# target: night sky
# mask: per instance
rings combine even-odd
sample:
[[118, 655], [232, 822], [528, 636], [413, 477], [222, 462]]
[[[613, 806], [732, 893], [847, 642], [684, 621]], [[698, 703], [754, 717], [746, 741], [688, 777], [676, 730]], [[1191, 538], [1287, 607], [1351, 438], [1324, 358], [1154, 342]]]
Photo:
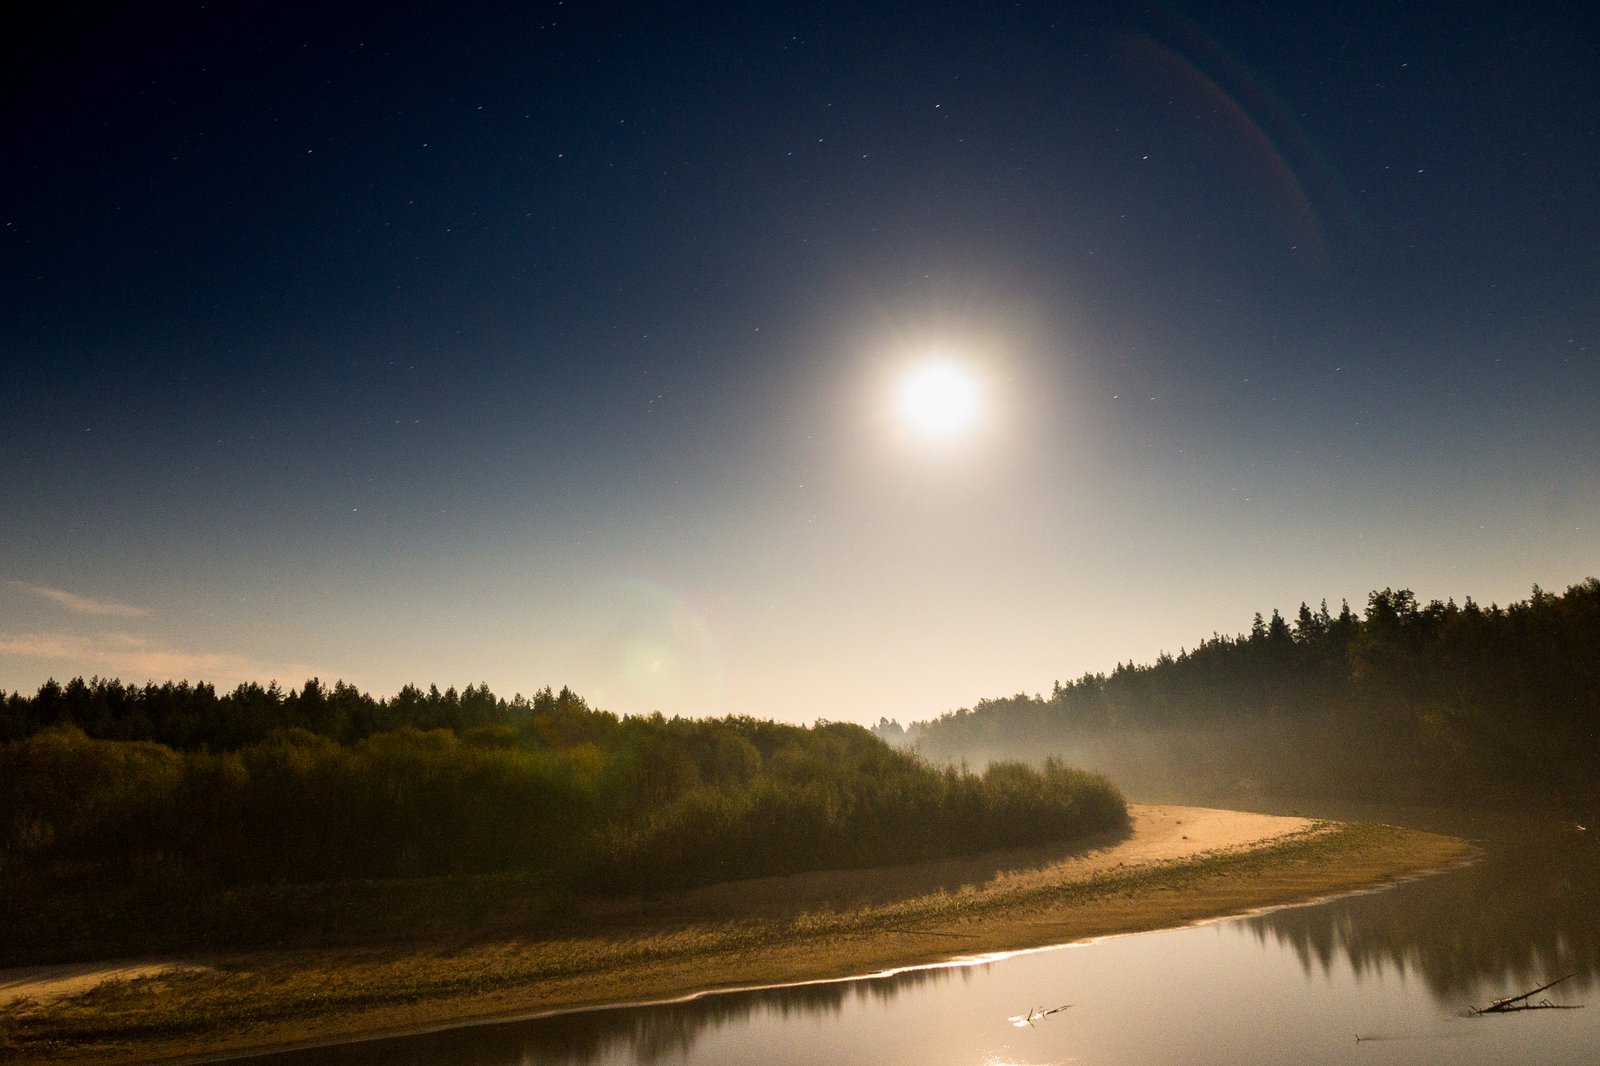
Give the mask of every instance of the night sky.
[[[348, 681], [382, 696], [404, 685], [489, 683], [501, 695], [564, 684], [613, 711], [910, 720], [1248, 629], [1252, 614], [1408, 586], [1420, 596], [1506, 602], [1600, 573], [1600, 4], [1463, 3], [666, 5], [569, 1], [505, 5], [125, 5], [120, 15], [43, 5], [5, 32], [0, 385], [0, 688], [31, 690], [47, 678]], [[931, 362], [967, 374], [977, 396], [973, 421], [937, 441], [914, 432], [895, 407], [903, 378]]]

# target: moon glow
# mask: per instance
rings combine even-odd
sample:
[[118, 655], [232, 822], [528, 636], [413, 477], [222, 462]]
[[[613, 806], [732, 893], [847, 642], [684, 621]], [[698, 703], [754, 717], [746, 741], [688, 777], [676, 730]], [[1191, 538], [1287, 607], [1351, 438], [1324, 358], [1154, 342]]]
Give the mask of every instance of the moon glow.
[[977, 419], [980, 406], [980, 390], [976, 380], [960, 367], [946, 362], [923, 365], [902, 378], [896, 393], [896, 411], [903, 423], [917, 435], [930, 440], [944, 440], [957, 436]]

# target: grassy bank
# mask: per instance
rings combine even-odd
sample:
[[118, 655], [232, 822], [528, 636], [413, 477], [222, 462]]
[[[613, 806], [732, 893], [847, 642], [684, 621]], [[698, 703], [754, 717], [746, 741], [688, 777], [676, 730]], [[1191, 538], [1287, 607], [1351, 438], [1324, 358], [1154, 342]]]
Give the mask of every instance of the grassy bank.
[[570, 915], [563, 936], [465, 938], [436, 927], [431, 944], [267, 953], [195, 960], [205, 967], [145, 979], [107, 983], [93, 992], [49, 1005], [14, 1004], [0, 1012], [0, 1047], [17, 1059], [138, 1062], [618, 1001], [664, 998], [711, 988], [838, 977], [982, 952], [1012, 950], [1100, 935], [1163, 927], [1362, 887], [1464, 859], [1472, 849], [1456, 839], [1381, 826], [1320, 824], [1262, 846], [1207, 854], [1191, 859], [1103, 870], [1086, 877], [1049, 876], [1048, 871], [839, 909], [801, 907], [784, 910], [743, 902], [768, 898], [758, 890], [660, 900], [652, 904]]

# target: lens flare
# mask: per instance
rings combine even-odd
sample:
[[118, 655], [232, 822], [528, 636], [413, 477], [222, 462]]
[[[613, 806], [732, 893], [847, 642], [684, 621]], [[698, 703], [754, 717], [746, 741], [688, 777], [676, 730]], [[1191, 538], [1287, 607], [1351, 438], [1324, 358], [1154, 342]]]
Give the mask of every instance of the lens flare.
[[948, 363], [936, 363], [921, 367], [910, 373], [900, 384], [896, 398], [896, 408], [902, 420], [916, 433], [929, 439], [945, 439], [957, 435], [975, 421], [979, 411], [980, 389], [973, 377], [959, 367]]

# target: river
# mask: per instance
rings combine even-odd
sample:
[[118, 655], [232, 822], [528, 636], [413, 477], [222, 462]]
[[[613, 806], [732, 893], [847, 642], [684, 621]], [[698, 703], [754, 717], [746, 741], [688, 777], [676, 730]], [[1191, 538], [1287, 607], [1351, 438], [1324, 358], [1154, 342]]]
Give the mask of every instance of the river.
[[[680, 1003], [606, 1009], [268, 1055], [270, 1066], [355, 1066], [373, 1063], [448, 1066], [554, 1066], [558, 1064], [774, 1064], [851, 1063], [969, 1066], [1016, 1064], [1173, 1064], [1326, 1063], [1574, 1064], [1600, 1061], [1600, 833], [1553, 817], [1505, 817], [1470, 821], [1449, 814], [1411, 812], [1389, 820], [1474, 838], [1486, 849], [1480, 864], [1376, 892], [1197, 926], [1058, 947], [976, 963], [806, 986], [715, 994]], [[1468, 1011], [1570, 973], [1575, 976], [1535, 998], [1564, 1008], [1477, 1017]], [[1029, 1013], [1064, 1008], [1028, 1022]]]

